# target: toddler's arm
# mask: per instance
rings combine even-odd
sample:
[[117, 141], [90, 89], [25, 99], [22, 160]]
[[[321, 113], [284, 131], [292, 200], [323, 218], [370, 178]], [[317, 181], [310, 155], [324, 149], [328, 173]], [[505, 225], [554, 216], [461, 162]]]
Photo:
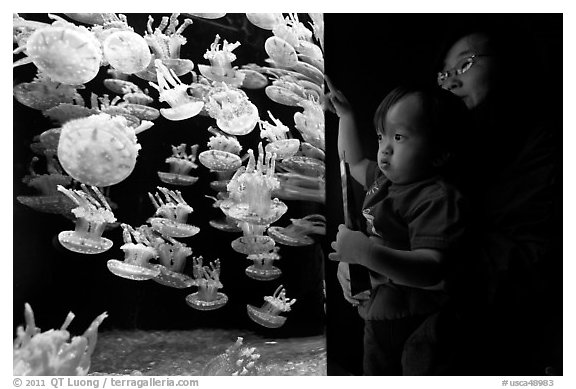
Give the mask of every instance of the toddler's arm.
[[439, 284], [442, 280], [444, 256], [441, 251], [432, 249], [399, 250], [389, 248], [382, 243], [379, 238], [367, 236], [361, 232], [351, 230], [341, 225], [337, 234], [336, 241], [332, 243], [332, 248], [337, 252], [329, 254], [329, 259], [350, 263], [358, 263], [373, 271], [389, 278], [398, 284], [421, 288], [427, 288]]
[[366, 183], [366, 172], [369, 161], [365, 156], [361, 143], [355, 118], [351, 105], [343, 94], [335, 88], [327, 77], [325, 77], [330, 92], [328, 96], [331, 104], [332, 104], [336, 113], [339, 117], [338, 148], [340, 158], [344, 157], [350, 168], [350, 173], [357, 182], [364, 186]]

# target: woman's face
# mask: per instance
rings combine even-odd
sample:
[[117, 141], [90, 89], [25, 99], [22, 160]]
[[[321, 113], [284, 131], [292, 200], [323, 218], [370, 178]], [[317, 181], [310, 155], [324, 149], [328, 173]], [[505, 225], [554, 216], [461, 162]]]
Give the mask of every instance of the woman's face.
[[455, 43], [448, 52], [444, 60], [444, 79], [439, 81], [440, 86], [450, 91], [462, 99], [468, 108], [472, 109], [478, 106], [486, 97], [491, 89], [495, 86], [496, 78], [495, 79], [496, 71], [495, 60], [489, 54], [487, 37], [480, 34], [472, 34], [462, 38]]

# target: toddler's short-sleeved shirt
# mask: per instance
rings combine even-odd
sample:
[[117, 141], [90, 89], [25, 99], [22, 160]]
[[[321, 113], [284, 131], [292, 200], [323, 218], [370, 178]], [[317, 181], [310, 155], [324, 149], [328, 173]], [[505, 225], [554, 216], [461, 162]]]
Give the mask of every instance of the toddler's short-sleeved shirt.
[[[392, 183], [382, 174], [376, 163], [370, 163], [366, 179], [368, 190], [365, 197], [362, 211], [367, 223], [367, 234], [380, 237], [387, 247], [400, 250], [411, 250], [427, 248], [447, 252], [454, 248], [464, 231], [463, 212], [463, 198], [455, 188], [437, 176], [413, 183], [402, 185]], [[365, 318], [374, 320], [399, 318], [433, 312], [446, 302], [447, 296], [444, 291], [435, 291], [398, 285], [392, 280], [373, 289], [367, 309], [364, 313]]]

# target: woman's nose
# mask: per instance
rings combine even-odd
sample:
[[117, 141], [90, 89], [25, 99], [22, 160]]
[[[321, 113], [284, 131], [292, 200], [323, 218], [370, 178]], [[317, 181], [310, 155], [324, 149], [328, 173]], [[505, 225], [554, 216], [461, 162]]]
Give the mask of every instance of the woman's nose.
[[462, 86], [462, 82], [461, 81], [457, 75], [451, 75], [442, 83], [441, 87], [446, 90], [451, 91]]

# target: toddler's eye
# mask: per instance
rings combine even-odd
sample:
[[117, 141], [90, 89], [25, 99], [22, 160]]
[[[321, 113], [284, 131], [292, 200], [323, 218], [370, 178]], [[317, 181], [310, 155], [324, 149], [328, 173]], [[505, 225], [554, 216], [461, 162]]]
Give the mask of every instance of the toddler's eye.
[[395, 134], [394, 136], [394, 140], [398, 142], [400, 142], [404, 140], [405, 138], [405, 136], [400, 134]]

